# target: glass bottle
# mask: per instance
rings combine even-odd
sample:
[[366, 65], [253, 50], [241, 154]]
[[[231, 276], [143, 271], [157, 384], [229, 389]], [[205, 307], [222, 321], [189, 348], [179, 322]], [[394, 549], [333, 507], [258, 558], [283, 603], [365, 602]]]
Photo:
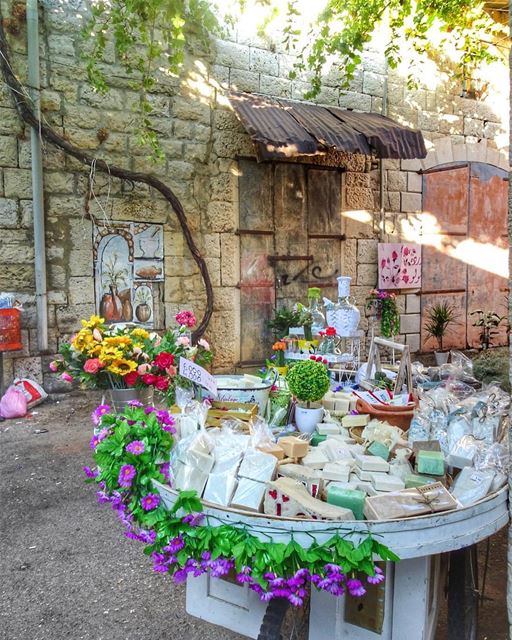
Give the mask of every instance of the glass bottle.
[[341, 337], [349, 337], [354, 336], [359, 324], [360, 318], [360, 312], [358, 308], [349, 302], [351, 277], [341, 276], [337, 278], [338, 282], [338, 302], [335, 304], [327, 304], [327, 321], [329, 326], [333, 326], [336, 330], [336, 334]]
[[321, 294], [321, 289], [314, 287], [308, 289], [309, 312], [310, 312], [312, 319], [311, 331], [313, 339], [318, 339], [321, 331], [324, 331], [326, 327], [326, 322], [324, 314], [321, 311], [319, 307], [319, 302]]

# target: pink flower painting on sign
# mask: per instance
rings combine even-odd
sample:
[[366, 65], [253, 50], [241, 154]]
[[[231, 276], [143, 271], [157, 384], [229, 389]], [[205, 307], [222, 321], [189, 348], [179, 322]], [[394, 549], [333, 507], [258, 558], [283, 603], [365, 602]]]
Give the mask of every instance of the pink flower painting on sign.
[[379, 280], [378, 285], [379, 289], [408, 289], [421, 287], [421, 246], [413, 243], [379, 243], [378, 251]]

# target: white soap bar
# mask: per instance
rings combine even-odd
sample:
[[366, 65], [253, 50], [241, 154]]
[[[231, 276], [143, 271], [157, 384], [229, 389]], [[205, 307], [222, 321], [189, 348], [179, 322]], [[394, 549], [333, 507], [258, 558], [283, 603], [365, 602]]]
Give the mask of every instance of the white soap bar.
[[237, 480], [234, 474], [227, 472], [223, 473], [215, 474], [210, 474], [206, 486], [203, 497], [207, 501], [225, 506], [229, 505], [231, 501], [237, 485]]
[[336, 405], [336, 401], [332, 398], [328, 398], [324, 397], [322, 401], [322, 404], [325, 409], [329, 411], [335, 411]]
[[338, 461], [345, 460], [353, 462], [353, 457], [350, 451], [346, 446], [345, 443], [335, 440], [330, 440], [328, 439], [322, 443], [319, 447], [323, 453], [328, 456], [330, 462], [334, 462]]
[[489, 491], [495, 476], [495, 472], [490, 470], [484, 471], [478, 471], [473, 468], [468, 467], [464, 467], [458, 475], [451, 490], [454, 497], [464, 506], [468, 506], [485, 497]]
[[350, 401], [349, 399], [341, 398], [336, 398], [335, 401], [335, 406], [334, 410], [338, 413], [341, 413], [348, 414], [350, 410]]
[[400, 478], [396, 476], [392, 476], [387, 474], [377, 473], [372, 473], [371, 481], [376, 491], [386, 492], [395, 491], [399, 491], [405, 489], [405, 485], [404, 481]]
[[376, 472], [367, 471], [363, 470], [359, 467], [355, 465], [354, 470], [354, 471], [359, 480], [365, 481], [370, 483], [372, 479], [372, 475]]
[[323, 435], [338, 434], [340, 433], [340, 428], [337, 424], [333, 423], [320, 423], [322, 424], [317, 424], [316, 429], [319, 435]]
[[361, 480], [355, 484], [356, 489], [364, 492], [369, 496], [373, 496], [377, 495], [377, 492], [372, 483], [368, 481], [363, 481]]
[[227, 448], [219, 446], [216, 446], [214, 450], [214, 455], [215, 461], [212, 472], [216, 474], [228, 472], [235, 476], [242, 457], [242, 451], [234, 448]]
[[329, 480], [343, 482], [348, 482], [351, 468], [350, 465], [334, 462], [330, 462], [325, 465], [322, 471], [322, 476], [325, 480]]
[[366, 426], [370, 420], [369, 415], [365, 414], [361, 414], [357, 415], [347, 415], [342, 418], [342, 425], [345, 427], [349, 427]]
[[191, 416], [181, 415], [179, 417], [179, 428], [181, 439], [186, 438], [194, 434], [198, 431], [198, 423]]
[[278, 470], [278, 476], [291, 478], [299, 482], [305, 486], [309, 494], [313, 497], [318, 497], [323, 489], [322, 471], [297, 464], [290, 463], [288, 464], [279, 465]]
[[253, 449], [248, 449], [245, 454], [238, 472], [239, 476], [261, 482], [266, 482], [271, 481], [274, 477], [276, 467], [278, 462], [275, 456]]
[[239, 483], [230, 505], [234, 508], [239, 508], [257, 512], [261, 511], [266, 488], [266, 484], [243, 477], [239, 479]]
[[183, 490], [195, 490], [200, 498], [202, 495], [208, 480], [208, 472], [205, 472], [195, 467], [189, 466], [178, 462], [173, 469], [175, 477], [173, 488]]
[[345, 427], [340, 427], [340, 433], [336, 434], [329, 434], [327, 437], [328, 440], [337, 440], [349, 444], [356, 444], [356, 441], [352, 437], [348, 429], [344, 428]]
[[311, 449], [308, 453], [302, 460], [302, 464], [307, 467], [315, 469], [322, 469], [325, 464], [329, 462], [329, 459], [322, 449], [316, 447]]
[[372, 471], [389, 472], [389, 466], [388, 462], [377, 456], [367, 455], [361, 454], [357, 454], [353, 457], [355, 457], [356, 465], [361, 469], [365, 471]]
[[185, 464], [189, 466], [195, 467], [207, 474], [211, 471], [214, 464], [214, 460], [213, 456], [201, 452], [193, 449], [189, 449], [185, 454], [181, 460]]

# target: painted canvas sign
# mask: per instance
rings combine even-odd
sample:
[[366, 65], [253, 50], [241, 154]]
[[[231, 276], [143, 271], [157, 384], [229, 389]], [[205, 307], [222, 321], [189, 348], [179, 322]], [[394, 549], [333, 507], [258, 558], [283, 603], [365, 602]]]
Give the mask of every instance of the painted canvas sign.
[[94, 231], [94, 262], [96, 305], [98, 314], [108, 322], [131, 322], [150, 327], [154, 325], [154, 283], [164, 281], [163, 225], [131, 222], [113, 222], [108, 226], [95, 226]]
[[378, 286], [379, 289], [408, 289], [421, 287], [421, 246], [413, 243], [379, 243], [378, 250], [379, 281]]

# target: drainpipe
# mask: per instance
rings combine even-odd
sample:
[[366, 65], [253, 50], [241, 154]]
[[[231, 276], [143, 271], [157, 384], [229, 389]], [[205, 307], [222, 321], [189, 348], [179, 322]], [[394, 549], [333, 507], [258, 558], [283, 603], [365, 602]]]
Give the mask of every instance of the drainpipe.
[[[40, 131], [32, 126], [31, 131], [32, 186], [33, 206], [34, 256], [37, 315], [38, 345], [40, 352], [46, 352], [48, 348], [48, 306], [46, 276], [45, 217], [44, 212], [43, 179], [42, 153]], [[27, 0], [27, 27], [28, 83], [30, 95], [33, 102], [34, 112], [40, 121], [40, 105], [39, 38], [38, 0]]]
[[[382, 157], [380, 160], [380, 241], [383, 242], [385, 238], [385, 218], [384, 195], [384, 183], [385, 171], [384, 160]], [[383, 92], [383, 96], [381, 113], [383, 116], [387, 116], [388, 108], [388, 66], [386, 58], [385, 60], [385, 74]]]

